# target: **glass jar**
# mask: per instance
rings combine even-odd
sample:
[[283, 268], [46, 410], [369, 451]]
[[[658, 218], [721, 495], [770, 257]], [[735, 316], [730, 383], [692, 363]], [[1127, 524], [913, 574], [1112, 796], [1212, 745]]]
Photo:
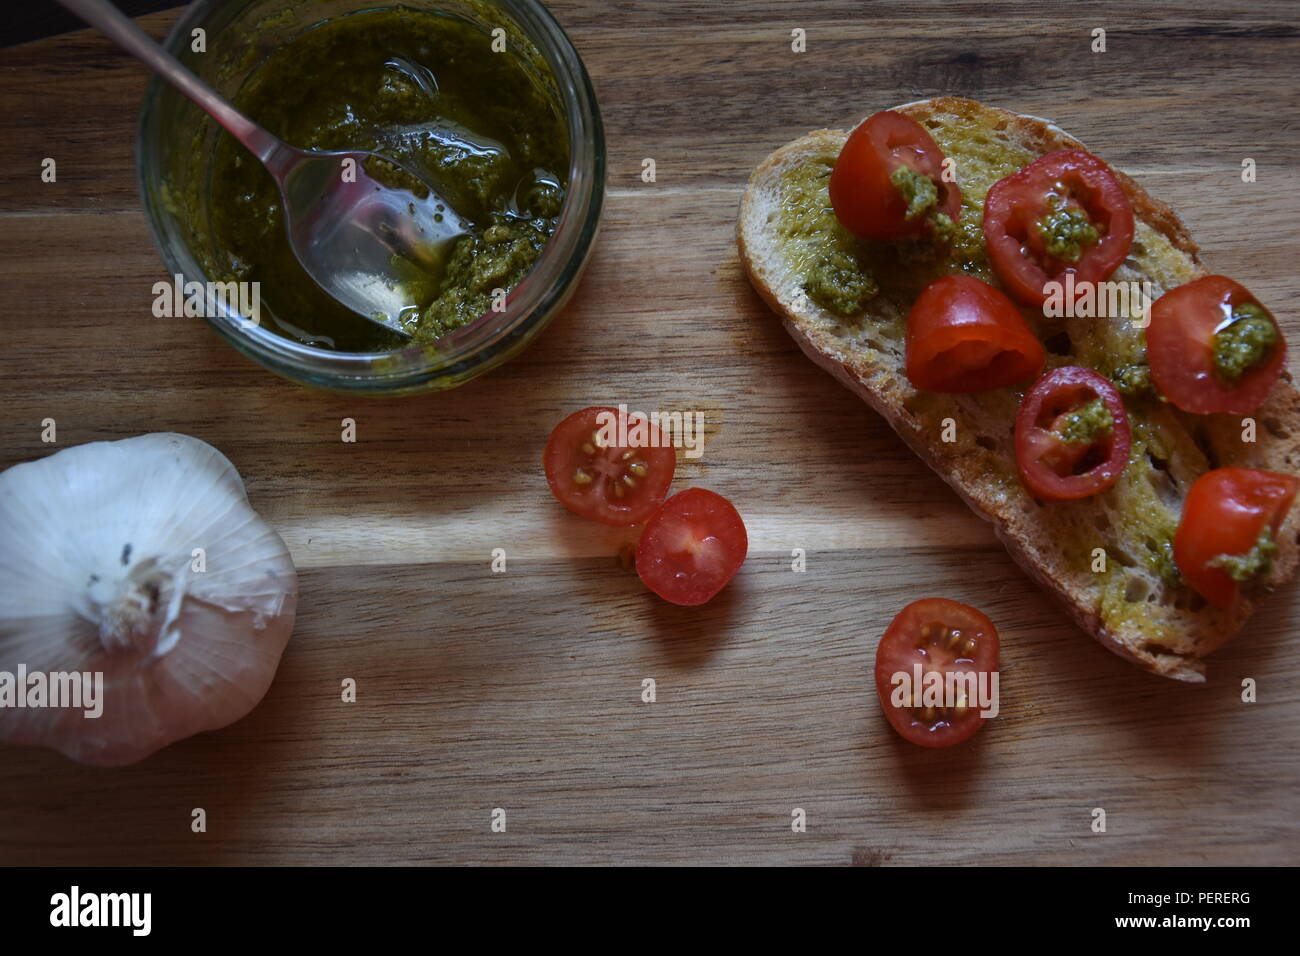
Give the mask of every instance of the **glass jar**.
[[[371, 0], [199, 0], [186, 9], [164, 42], [167, 50], [229, 100], [247, 77], [275, 47], [320, 21], [358, 11], [398, 6], [451, 14], [488, 32], [503, 27], [509, 45], [549, 68], [554, 94], [564, 113], [570, 144], [569, 184], [557, 226], [530, 273], [509, 296], [502, 311], [491, 311], [440, 340], [436, 347], [415, 345], [388, 352], [343, 352], [307, 345], [244, 319], [220, 296], [210, 303], [206, 320], [222, 338], [259, 364], [289, 379], [338, 392], [391, 396], [453, 388], [495, 367], [524, 349], [571, 297], [593, 246], [603, 202], [606, 163], [603, 127], [594, 91], [580, 57], [549, 11], [537, 0], [407, 0], [397, 5]], [[216, 281], [198, 263], [217, 258], [195, 254], [215, 241], [206, 223], [209, 183], [216, 136], [225, 134], [195, 104], [155, 76], [145, 94], [137, 141], [137, 171], [147, 219], [170, 275], [180, 275], [184, 283]], [[183, 216], [174, 197], [182, 184], [198, 190], [200, 217]], [[204, 29], [205, 53], [192, 51], [193, 30]]]

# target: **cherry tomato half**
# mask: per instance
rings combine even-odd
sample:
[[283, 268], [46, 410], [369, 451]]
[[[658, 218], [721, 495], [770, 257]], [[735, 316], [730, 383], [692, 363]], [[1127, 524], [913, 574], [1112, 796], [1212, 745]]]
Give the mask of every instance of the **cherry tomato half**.
[[919, 389], [949, 393], [982, 391], [1007, 386], [1040, 373], [1046, 352], [1014, 304], [1000, 291], [972, 276], [952, 274], [933, 281], [917, 298], [908, 316], [906, 343], [906, 372], [912, 384]]
[[[999, 636], [992, 622], [979, 610], [960, 602], [942, 598], [926, 598], [909, 604], [893, 619], [877, 647], [874, 676], [878, 695], [886, 719], [905, 740], [926, 747], [946, 747], [968, 739], [982, 727], [987, 719], [979, 714], [984, 705], [997, 703], [977, 698], [994, 690], [990, 675], [997, 671], [999, 658]], [[928, 679], [924, 675], [931, 672], [943, 674], [975, 674], [977, 699], [943, 696], [940, 706], [926, 704], [924, 697], [915, 696], [924, 690]], [[918, 688], [915, 678], [917, 664], [921, 668], [922, 684]]]
[[[1063, 281], [1065, 275], [1073, 271], [1076, 288], [1108, 278], [1127, 256], [1133, 240], [1134, 222], [1131, 207], [1123, 189], [1106, 162], [1083, 150], [1075, 148], [1046, 155], [993, 185], [986, 196], [983, 229], [992, 266], [1011, 296], [1029, 306], [1042, 306], [1047, 298], [1046, 283]], [[1057, 236], [1050, 246], [1042, 227]]]
[[869, 239], [892, 240], [918, 234], [928, 229], [926, 216], [916, 215], [908, 219], [909, 203], [891, 177], [901, 165], [929, 180], [936, 189], [935, 208], [957, 223], [961, 210], [961, 194], [956, 182], [944, 182], [942, 178], [944, 155], [928, 132], [914, 120], [899, 112], [887, 110], [871, 115], [850, 134], [838, 158], [829, 181], [829, 196], [837, 218], [852, 233]]
[[674, 604], [692, 606], [706, 603], [731, 580], [744, 561], [748, 546], [747, 532], [741, 516], [726, 498], [702, 488], [689, 488], [669, 498], [647, 522], [636, 550], [636, 568], [641, 580], [655, 593]]
[[[1036, 382], [1024, 396], [1015, 423], [1016, 458], [1021, 480], [1034, 497], [1051, 502], [1089, 497], [1114, 485], [1127, 463], [1132, 436], [1122, 399], [1110, 380], [1084, 367], [1069, 366], [1053, 369]], [[1099, 423], [1108, 414], [1110, 420], [1108, 428]]]
[[[1286, 345], [1274, 319], [1243, 286], [1226, 277], [1212, 274], [1167, 291], [1152, 306], [1150, 324], [1146, 331], [1149, 364], [1153, 381], [1164, 395], [1180, 409], [1197, 414], [1221, 413], [1248, 414], [1265, 400], [1286, 364]], [[1277, 340], [1262, 360], [1244, 370], [1234, 382], [1216, 372], [1215, 351], [1216, 333], [1232, 324], [1235, 309], [1253, 306], [1254, 316], [1272, 325]]]
[[588, 407], [568, 416], [553, 430], [543, 456], [544, 470], [553, 495], [569, 510], [607, 525], [625, 527], [644, 522], [663, 501], [675, 472], [676, 456], [673, 447], [661, 447], [659, 432], [647, 420], [606, 407]]
[[1212, 470], [1199, 477], [1188, 493], [1173, 544], [1175, 562], [1187, 582], [1212, 604], [1226, 608], [1236, 601], [1242, 587], [1217, 561], [1225, 556], [1242, 556], [1251, 553], [1265, 527], [1275, 534], [1291, 506], [1300, 484], [1295, 477], [1261, 470], [1231, 467]]

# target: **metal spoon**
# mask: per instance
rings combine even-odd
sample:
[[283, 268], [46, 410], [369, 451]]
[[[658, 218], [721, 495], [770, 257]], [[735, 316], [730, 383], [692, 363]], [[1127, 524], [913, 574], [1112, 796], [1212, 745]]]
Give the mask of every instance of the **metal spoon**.
[[[452, 242], [469, 231], [467, 222], [419, 175], [390, 158], [366, 151], [309, 151], [291, 147], [248, 118], [153, 41], [107, 0], [58, 0], [137, 58], [201, 107], [262, 162], [278, 184], [283, 203], [285, 223], [291, 247], [306, 272], [335, 299], [363, 317], [407, 336], [399, 316], [414, 305], [403, 278], [441, 270]], [[391, 186], [371, 176], [366, 166], [399, 168], [428, 189], [423, 197], [409, 189]]]

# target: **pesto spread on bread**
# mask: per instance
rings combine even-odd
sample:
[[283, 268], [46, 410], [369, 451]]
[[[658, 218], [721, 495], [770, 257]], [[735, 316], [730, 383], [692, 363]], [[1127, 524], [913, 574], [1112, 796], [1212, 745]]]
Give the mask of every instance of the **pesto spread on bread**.
[[[1219, 550], [1185, 574], [1176, 545], [1189, 489], [1199, 477], [1234, 468], [1290, 483], [1300, 462], [1300, 398], [1286, 376], [1278, 380], [1284, 346], [1272, 316], [1251, 314], [1251, 299], [1234, 283], [1198, 287], [1207, 275], [1193, 242], [1172, 212], [1063, 132], [1043, 121], [955, 98], [939, 98], [896, 109], [921, 127], [955, 172], [960, 212], [944, 221], [935, 203], [953, 206], [934, 165], [912, 161], [882, 176], [856, 154], [858, 182], [884, 181], [897, 196], [853, 210], [853, 191], [834, 184], [847, 154], [865, 151], [869, 122], [848, 133], [818, 130], [778, 150], [756, 169], [741, 205], [738, 239], [746, 272], [778, 310], [805, 353], [862, 396], [982, 516], [993, 522], [1015, 559], [1062, 601], [1079, 623], [1111, 650], [1167, 677], [1202, 681], [1205, 656], [1241, 627], [1258, 595], [1290, 576], [1297, 563], [1295, 534], [1274, 534], [1273, 525], [1290, 521], [1285, 494], [1257, 539]], [[1017, 417], [1034, 378], [997, 388], [934, 390], [909, 381], [909, 362], [916, 350], [912, 316], [924, 290], [952, 275], [970, 275], [1005, 295], [1046, 352], [1041, 375], [1076, 367], [1101, 376], [1126, 415], [1127, 457], [1097, 492], [1076, 500], [1037, 501], [1018, 472]], [[1061, 469], [1091, 470], [1118, 439], [1115, 418], [1098, 393], [1064, 390], [1036, 428], [1050, 431]], [[1090, 272], [1144, 290], [1113, 313], [1058, 316], [1022, 300], [1027, 278]], [[1152, 355], [1147, 334], [1162, 301], [1197, 319], [1217, 295], [1233, 304], [1233, 321], [1216, 330], [1194, 326], [1198, 365], [1183, 391], [1171, 376], [1167, 337]], [[995, 188], [1031, 209], [1010, 247], [1029, 261], [1020, 275], [1006, 274], [1007, 235], [996, 251], [990, 246], [985, 206]], [[985, 340], [969, 339], [944, 360], [1003, 362], [1013, 347], [1003, 330]], [[1202, 413], [1185, 388], [1196, 388], [1214, 410], [1264, 404], [1253, 416]], [[1063, 190], [1034, 172], [1039, 168], [1064, 171], [1076, 181]], [[1087, 191], [1100, 181], [1109, 191], [1104, 215]], [[1205, 578], [1218, 573], [1234, 590], [1207, 588]], [[1212, 394], [1202, 381], [1222, 383]]]

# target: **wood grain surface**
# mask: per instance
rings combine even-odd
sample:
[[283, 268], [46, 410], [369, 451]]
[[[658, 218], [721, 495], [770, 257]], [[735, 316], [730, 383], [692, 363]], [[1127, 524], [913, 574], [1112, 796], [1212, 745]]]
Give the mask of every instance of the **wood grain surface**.
[[[1136, 671], [1095, 644], [1015, 568], [991, 534], [865, 407], [804, 358], [740, 275], [732, 230], [746, 175], [773, 148], [813, 127], [850, 125], [877, 108], [948, 92], [1051, 118], [1180, 210], [1214, 268], [1238, 278], [1275, 309], [1292, 342], [1300, 342], [1297, 97], [1300, 45], [1293, 7], [1255, 3], [612, 3], [557, 0], [552, 7], [587, 61], [605, 113], [610, 162], [607, 216], [588, 274], [569, 309], [516, 361], [452, 393], [402, 400], [345, 399], [288, 384], [237, 355], [197, 320], [151, 318], [152, 284], [165, 274], [139, 211], [132, 147], [144, 69], [88, 30], [11, 48], [0, 53], [0, 322], [0, 466], [44, 455], [39, 421], [56, 418], [60, 446], [173, 429], [213, 442], [240, 468], [255, 507], [285, 537], [300, 571], [300, 621], [269, 695], [248, 718], [120, 770], [85, 769], [44, 751], [0, 747], [0, 864], [380, 863], [1257, 863], [1300, 863], [1298, 591], [1275, 595], [1239, 640], [1211, 658], [1208, 685], [1183, 686]], [[599, 528], [565, 512], [549, 496], [538, 461], [549, 428], [576, 407], [616, 403], [704, 411], [709, 441], [700, 461], [683, 461], [674, 488], [700, 483], [735, 500], [751, 530], [751, 556], [733, 585], [702, 610], [661, 603], [615, 557], [631, 534]], [[980, 605], [1003, 631], [1002, 716], [965, 747], [936, 753], [907, 746], [883, 722], [869, 674], [878, 636], [904, 602], [935, 593]], [[163, 36], [175, 11], [140, 18], [151, 35]], [[39, 182], [44, 156], [58, 159], [58, 183]], [[357, 419], [359, 442], [340, 442], [341, 418]], [[1240, 702], [1242, 678], [1258, 680], [1259, 702]], [[508, 573], [490, 574], [490, 552], [506, 548]], [[1107, 53], [1088, 51], [1093, 27], [1107, 30]], [[1244, 157], [1258, 162], [1258, 183], [1239, 181]], [[357, 680], [358, 702], [340, 702], [340, 681]], [[807, 573], [791, 572], [791, 549], [807, 549]], [[190, 832], [194, 807], [207, 810], [208, 833]], [[642, 158], [656, 159], [657, 183], [640, 182]], [[793, 28], [807, 30], [807, 53], [789, 51]], [[1095, 807], [1108, 811], [1107, 833], [1090, 832]], [[489, 814], [505, 808], [508, 831], [491, 833]], [[657, 681], [657, 702], [641, 703], [642, 679]], [[808, 832], [791, 832], [793, 809], [807, 811]]]

